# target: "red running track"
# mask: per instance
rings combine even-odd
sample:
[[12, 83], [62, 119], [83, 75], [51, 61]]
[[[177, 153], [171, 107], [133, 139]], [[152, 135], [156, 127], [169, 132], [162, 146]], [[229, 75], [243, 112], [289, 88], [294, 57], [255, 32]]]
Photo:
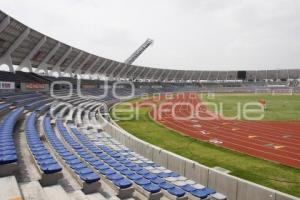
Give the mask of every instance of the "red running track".
[[[211, 113], [198, 97], [196, 93], [185, 93], [180, 95], [174, 96], [174, 98], [169, 100], [162, 98], [165, 102], [160, 104], [160, 107], [155, 107], [151, 110], [150, 115], [153, 119], [167, 127], [197, 139], [209, 142], [219, 146], [271, 161], [298, 168], [300, 168], [300, 122], [286, 122], [264, 121], [247, 121], [229, 120], [223, 119]], [[204, 117], [214, 118], [209, 120], [204, 120]]]

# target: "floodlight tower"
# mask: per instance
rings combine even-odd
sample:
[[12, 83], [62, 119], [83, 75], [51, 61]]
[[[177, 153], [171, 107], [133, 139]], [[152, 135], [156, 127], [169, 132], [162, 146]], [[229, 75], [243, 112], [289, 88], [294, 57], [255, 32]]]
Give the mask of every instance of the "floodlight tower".
[[123, 62], [126, 64], [129, 64], [130, 65], [145, 51], [149, 46], [153, 44], [154, 40], [153, 39], [149, 39], [149, 37], [133, 54]]

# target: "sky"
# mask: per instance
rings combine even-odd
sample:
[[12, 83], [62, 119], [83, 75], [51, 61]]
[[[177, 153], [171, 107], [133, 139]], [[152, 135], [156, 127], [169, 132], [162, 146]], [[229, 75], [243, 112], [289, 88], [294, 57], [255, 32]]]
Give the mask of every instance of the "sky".
[[148, 38], [154, 39], [154, 43], [133, 63], [137, 65], [170, 69], [205, 70], [273, 69], [300, 68], [300, 0], [155, 0], [25, 0], [0, 0], [0, 9], [32, 28], [38, 31], [68, 44], [97, 55], [123, 62]]

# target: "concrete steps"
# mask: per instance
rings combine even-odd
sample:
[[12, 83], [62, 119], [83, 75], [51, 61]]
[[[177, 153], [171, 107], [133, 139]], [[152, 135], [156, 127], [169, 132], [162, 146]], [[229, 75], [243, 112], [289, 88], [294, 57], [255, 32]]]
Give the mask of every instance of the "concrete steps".
[[21, 193], [20, 189], [16, 180], [15, 176], [10, 176], [6, 177], [0, 178], [0, 199], [3, 200], [21, 200], [23, 199]]
[[24, 200], [49, 200], [53, 199], [48, 197], [42, 187], [38, 181], [31, 181], [33, 182], [29, 182], [20, 184], [20, 188], [24, 198]]
[[49, 199], [58, 200], [73, 200], [65, 191], [60, 185], [54, 185], [56, 186], [44, 187], [44, 190], [47, 196], [52, 198]]
[[80, 190], [75, 190], [77, 191], [70, 192], [68, 193], [69, 197], [73, 200], [89, 200], [85, 194]]
[[87, 194], [89, 195], [84, 194], [81, 190], [76, 190], [78, 191], [71, 192], [67, 194], [71, 197], [72, 200], [107, 200], [107, 198], [106, 198], [99, 193]]
[[106, 198], [99, 193], [96, 193], [92, 194], [86, 195], [88, 199], [89, 200], [106, 200]]

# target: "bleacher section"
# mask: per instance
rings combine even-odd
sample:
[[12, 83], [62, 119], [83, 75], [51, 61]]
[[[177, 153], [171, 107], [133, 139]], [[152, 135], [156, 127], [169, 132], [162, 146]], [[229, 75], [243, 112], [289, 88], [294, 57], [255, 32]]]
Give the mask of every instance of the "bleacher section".
[[[16, 150], [18, 144], [14, 138], [19, 134], [25, 134], [25, 141], [29, 157], [23, 158], [31, 160], [32, 165], [36, 168], [40, 178], [29, 183], [17, 182], [17, 189], [23, 197], [28, 197], [32, 191], [28, 189], [31, 184], [38, 191], [46, 196], [49, 190], [65, 190], [63, 195], [74, 196], [79, 192], [83, 196], [98, 194], [103, 197], [126, 199], [130, 198], [139, 199], [202, 199], [206, 197], [218, 199], [225, 199], [225, 197], [218, 193], [183, 177], [177, 173], [169, 170], [137, 154], [119, 143], [97, 126], [97, 109], [103, 104], [96, 98], [87, 100], [81, 98], [75, 94], [68, 98], [54, 101], [50, 96], [37, 92], [33, 93], [9, 94], [2, 94], [1, 99], [8, 112], [4, 114], [0, 125], [1, 131], [0, 136], [1, 160], [0, 165], [1, 177], [7, 177], [11, 176], [21, 180], [18, 165], [18, 157], [24, 154], [19, 155]], [[60, 185], [60, 179], [65, 177], [66, 172], [72, 175], [67, 180], [76, 182], [83, 193], [76, 190], [67, 191], [64, 184]], [[86, 89], [85, 94], [98, 94], [97, 92]], [[58, 102], [68, 102], [69, 106], [73, 105], [75, 109], [69, 109], [68, 105]], [[123, 95], [127, 95], [129, 90], [119, 90]], [[148, 89], [144, 91], [158, 92], [158, 89]], [[112, 100], [112, 96], [108, 95], [107, 101]], [[55, 105], [50, 113], [50, 104]], [[78, 130], [75, 124], [80, 125]], [[0, 182], [5, 178], [0, 178]], [[79, 112], [80, 108], [83, 112]]]
[[[109, 122], [108, 111], [109, 107], [121, 101], [150, 94], [196, 91], [201, 92], [258, 93], [263, 90], [272, 93], [289, 91], [293, 93], [300, 93], [299, 81], [300, 77], [300, 69], [243, 71], [212, 71], [157, 69], [126, 64], [94, 55], [56, 40], [30, 28], [0, 10], [0, 63], [8, 66], [10, 72], [0, 71], [0, 200], [66, 200], [123, 199], [134, 200], [156, 199], [169, 200], [225, 200], [235, 196], [234, 200], [253, 200], [243, 197], [253, 193], [262, 200], [293, 200], [297, 198], [233, 177], [228, 177], [205, 166], [206, 175], [200, 169], [199, 164], [152, 146], [152, 153], [157, 152], [159, 159], [149, 158], [139, 150], [147, 151], [150, 144], [127, 135], [131, 143], [122, 141], [126, 134]], [[187, 170], [167, 169], [177, 164], [178, 160], [184, 164]], [[193, 180], [193, 176], [206, 176], [207, 181]], [[59, 78], [53, 77], [56, 72]], [[20, 70], [27, 69], [29, 73]], [[110, 126], [104, 127], [104, 122]]]
[[[0, 184], [3, 179], [8, 180], [19, 180], [13, 184], [17, 186], [17, 191], [26, 199], [30, 199], [31, 186], [35, 188], [35, 192], [42, 193], [45, 197], [55, 191], [62, 196], [75, 199], [80, 196], [84, 199], [95, 197], [101, 199], [181, 199], [212, 199], [219, 200], [226, 199], [226, 196], [211, 188], [206, 187], [173, 171], [138, 154], [114, 139], [109, 133], [104, 131], [98, 119], [101, 114], [105, 115], [106, 110], [103, 103], [109, 103], [113, 104], [121, 100], [115, 99], [110, 88], [104, 98], [100, 96], [105, 93], [103, 88], [96, 89], [83, 89], [80, 93], [85, 96], [80, 96], [75, 88], [70, 96], [62, 96], [70, 90], [58, 90], [54, 93], [61, 95], [57, 98], [50, 97], [50, 93], [39, 92], [6, 93], [0, 94], [1, 102], [0, 106], [2, 119], [0, 125], [0, 176], [6, 178], [0, 178]], [[167, 85], [163, 87], [152, 87], [143, 83], [139, 83], [139, 87], [135, 92], [134, 96], [149, 94], [179, 91], [195, 90], [194, 86]], [[38, 178], [25, 182], [20, 167], [36, 168]], [[121, 96], [132, 94], [130, 88], [122, 87], [115, 90]], [[16, 152], [22, 147], [27, 149], [28, 154]], [[30, 160], [30, 162], [19, 163], [19, 156], [23, 160]], [[16, 137], [25, 133], [25, 138], [20, 140]], [[229, 88], [219, 88], [224, 91]]]

